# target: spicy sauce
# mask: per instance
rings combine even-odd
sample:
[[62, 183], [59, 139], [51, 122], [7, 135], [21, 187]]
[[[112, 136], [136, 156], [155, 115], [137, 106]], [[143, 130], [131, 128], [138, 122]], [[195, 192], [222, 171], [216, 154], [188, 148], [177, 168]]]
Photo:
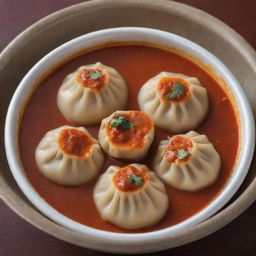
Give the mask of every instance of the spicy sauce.
[[77, 81], [81, 86], [99, 91], [106, 83], [106, 76], [103, 72], [103, 70], [98, 68], [92, 69], [93, 68], [87, 69], [88, 68], [83, 68], [78, 74], [76, 78]]
[[127, 192], [134, 192], [141, 189], [149, 179], [149, 177], [147, 173], [146, 172], [146, 168], [142, 167], [139, 171], [135, 166], [129, 165], [122, 168], [114, 174], [113, 181], [115, 185], [120, 191]]
[[[161, 99], [168, 102], [181, 102], [185, 100], [189, 97], [190, 93], [189, 92], [189, 83], [184, 80], [185, 79], [177, 78], [163, 77], [159, 82], [158, 87], [157, 85], [157, 90], [160, 95]], [[181, 89], [178, 87], [181, 86]]]
[[[174, 162], [178, 165], [187, 161], [188, 161], [191, 155], [191, 153], [193, 149], [193, 144], [190, 138], [182, 137], [184, 136], [180, 136], [176, 135], [178, 136], [173, 136], [169, 141], [167, 147], [165, 151], [165, 157], [168, 161], [172, 163]], [[179, 157], [179, 151], [182, 151], [183, 153], [183, 157]]]
[[144, 139], [146, 135], [150, 132], [154, 125], [153, 122], [144, 112], [140, 111], [131, 111], [127, 112], [122, 112], [119, 116], [127, 118], [128, 122], [130, 123], [132, 127], [125, 129], [117, 127], [118, 128], [111, 127], [111, 119], [110, 122], [105, 126], [107, 136], [108, 136], [112, 144], [115, 144], [117, 147], [131, 151], [135, 149], [142, 148], [144, 145]]
[[[228, 96], [216, 81], [207, 72], [191, 61], [175, 53], [151, 47], [135, 45], [121, 45], [96, 50], [82, 55], [70, 61], [44, 79], [33, 94], [25, 109], [20, 128], [20, 151], [25, 171], [29, 181], [44, 200], [62, 214], [82, 224], [98, 229], [115, 232], [130, 233], [154, 231], [174, 225], [189, 218], [207, 206], [222, 190], [231, 175], [236, 159], [239, 143], [239, 133], [236, 115]], [[78, 187], [66, 187], [54, 184], [44, 177], [38, 170], [34, 156], [37, 145], [46, 132], [62, 125], [75, 125], [63, 117], [57, 106], [56, 99], [58, 90], [65, 77], [81, 66], [98, 62], [99, 61], [114, 68], [122, 75], [128, 85], [129, 93], [129, 99], [126, 110], [139, 110], [137, 96], [142, 85], [151, 78], [163, 71], [178, 73], [182, 73], [188, 76], [197, 77], [207, 90], [210, 106], [208, 114], [201, 124], [194, 130], [207, 136], [221, 156], [221, 165], [220, 174], [216, 182], [211, 186], [201, 191], [192, 193], [179, 190], [165, 184], [165, 186], [170, 202], [166, 216], [160, 222], [154, 226], [131, 231], [116, 227], [100, 217], [93, 200], [93, 189], [97, 178], [89, 183]], [[147, 157], [140, 162], [152, 170], [152, 161], [160, 141], [175, 135], [171, 133], [155, 127], [155, 138]], [[111, 164], [122, 167], [132, 163], [131, 161], [117, 160], [106, 156], [106, 160], [101, 172], [102, 174]], [[98, 135], [100, 124], [86, 128], [95, 139]]]
[[93, 142], [91, 138], [83, 132], [77, 129], [74, 129], [70, 128], [68, 129], [63, 129], [60, 133], [58, 140], [58, 143], [60, 147], [64, 153], [74, 157], [77, 157], [82, 159], [86, 159], [89, 155]]

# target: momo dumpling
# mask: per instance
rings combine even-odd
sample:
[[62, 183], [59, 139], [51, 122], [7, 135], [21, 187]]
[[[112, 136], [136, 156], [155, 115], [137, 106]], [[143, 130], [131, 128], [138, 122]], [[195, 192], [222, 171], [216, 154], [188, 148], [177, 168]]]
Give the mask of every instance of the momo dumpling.
[[114, 224], [119, 227], [127, 229], [137, 229], [156, 224], [158, 222], [164, 217], [168, 208], [169, 200], [164, 185], [157, 177], [154, 172], [150, 171], [145, 165], [137, 164], [131, 164], [124, 167], [110, 166], [105, 173], [101, 175], [94, 189], [93, 195], [95, 204], [102, 218]]
[[81, 127], [63, 126], [47, 132], [38, 145], [35, 152], [35, 157], [38, 168], [45, 177], [54, 182], [61, 185], [74, 186], [83, 184], [93, 179], [99, 173], [104, 161], [103, 153], [97, 141], [89, 133], [85, 128]]
[[133, 111], [117, 111], [112, 114], [108, 117], [102, 120], [99, 132], [99, 141], [103, 149], [108, 155], [116, 158], [131, 159], [142, 159], [146, 155], [149, 148], [154, 138], [154, 123], [144, 112], [131, 110]]
[[127, 85], [121, 75], [113, 68], [106, 66], [99, 62], [93, 64], [79, 67], [75, 72], [68, 75], [62, 83], [57, 96], [57, 105], [64, 116], [69, 120], [78, 124], [89, 125], [100, 123], [102, 119], [109, 115], [116, 110], [124, 108], [126, 104], [128, 93]]
[[159, 127], [175, 133], [187, 131], [192, 129], [199, 125], [200, 123], [206, 115], [208, 110], [208, 98], [206, 89], [202, 86], [197, 78], [193, 77], [189, 77], [185, 75], [167, 72], [162, 72], [157, 75], [146, 82], [139, 91], [138, 100], [140, 109], [148, 114], [152, 118], [155, 123], [155, 125]]
[[219, 155], [212, 144], [208, 139], [206, 135], [199, 134], [193, 131], [191, 131], [183, 135], [176, 135], [167, 140], [161, 141], [153, 162], [153, 169], [163, 181], [176, 188], [188, 191], [197, 191], [211, 185], [216, 181], [219, 174], [221, 164], [221, 160]]

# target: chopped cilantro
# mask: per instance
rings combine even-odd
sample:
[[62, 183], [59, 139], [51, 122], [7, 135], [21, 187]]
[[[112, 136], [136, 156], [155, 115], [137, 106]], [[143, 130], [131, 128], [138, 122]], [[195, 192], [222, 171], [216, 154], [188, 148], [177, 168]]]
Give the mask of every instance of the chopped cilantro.
[[186, 90], [184, 86], [184, 85], [179, 82], [176, 82], [174, 86], [175, 87], [172, 87], [170, 92], [167, 94], [165, 98], [167, 99], [165, 100], [168, 100], [178, 98], [183, 95], [185, 94]]
[[103, 74], [99, 71], [94, 71], [96, 72], [90, 71], [89, 70], [89, 74], [86, 76], [92, 79], [96, 79], [95, 80], [101, 77], [102, 75]]
[[186, 151], [182, 149], [178, 150], [178, 159], [181, 160], [186, 159], [184, 158], [188, 157], [189, 154], [190, 156], [190, 152]]
[[134, 124], [128, 120], [129, 119], [123, 116], [117, 115], [115, 115], [115, 116], [110, 122], [110, 126], [113, 128], [120, 128], [126, 130], [131, 128], [134, 127]]
[[140, 187], [141, 186], [144, 184], [144, 180], [142, 178], [135, 175], [130, 176], [127, 180], [127, 181], [131, 183], [133, 182], [136, 187]]

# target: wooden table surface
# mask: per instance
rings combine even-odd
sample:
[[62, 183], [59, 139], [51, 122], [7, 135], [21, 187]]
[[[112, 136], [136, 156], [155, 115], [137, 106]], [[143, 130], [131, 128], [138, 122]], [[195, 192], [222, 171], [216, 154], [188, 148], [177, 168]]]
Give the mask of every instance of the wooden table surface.
[[[1, 200], [0, 202], [0, 256], [46, 256], [87, 255], [96, 256], [105, 254], [72, 245], [56, 239], [46, 234], [27, 223], [6, 206]], [[235, 220], [231, 223], [215, 233], [203, 239], [184, 246], [157, 253], [149, 254], [152, 255], [207, 255], [216, 256], [227, 255], [231, 256], [238, 255], [256, 255], [256, 204], [254, 203], [251, 207]], [[81, 2], [81, 0], [0, 0], [0, 51], [19, 33], [42, 17], [67, 6]], [[215, 16], [226, 23], [234, 29], [240, 34], [256, 49], [256, 1], [252, 0], [182, 0], [179, 1], [203, 10]]]

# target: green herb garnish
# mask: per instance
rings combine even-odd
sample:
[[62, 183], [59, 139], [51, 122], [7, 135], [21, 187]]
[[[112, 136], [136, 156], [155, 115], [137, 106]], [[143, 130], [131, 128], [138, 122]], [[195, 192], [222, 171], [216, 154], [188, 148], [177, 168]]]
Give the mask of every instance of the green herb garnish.
[[120, 128], [126, 130], [131, 128], [135, 126], [134, 125], [133, 123], [129, 121], [129, 119], [123, 116], [118, 115], [114, 115], [116, 116], [111, 120], [110, 125], [113, 128]]
[[136, 187], [140, 187], [141, 186], [144, 184], [144, 180], [142, 178], [135, 175], [130, 176], [127, 180], [127, 181], [131, 183], [133, 182]]
[[90, 79], [95, 79], [95, 80], [101, 77], [102, 75], [103, 74], [99, 71], [94, 71], [96, 72], [91, 71], [90, 70], [88, 75], [87, 73], [87, 77], [92, 78]]
[[180, 150], [178, 150], [178, 159], [181, 160], [186, 159], [184, 158], [188, 157], [189, 154], [190, 156], [190, 152], [186, 151], [182, 149]]
[[167, 99], [165, 100], [168, 100], [178, 98], [183, 95], [185, 94], [186, 90], [184, 86], [184, 85], [179, 82], [176, 82], [174, 86], [175, 87], [172, 87], [170, 92], [167, 94], [165, 98]]

